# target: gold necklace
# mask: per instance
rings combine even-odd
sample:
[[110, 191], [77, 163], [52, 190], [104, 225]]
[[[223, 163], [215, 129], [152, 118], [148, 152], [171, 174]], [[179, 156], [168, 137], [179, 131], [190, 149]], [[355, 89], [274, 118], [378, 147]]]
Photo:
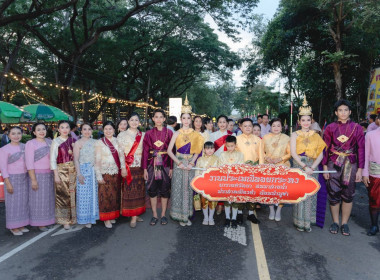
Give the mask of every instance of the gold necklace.
[[306, 132], [301, 131], [303, 132], [303, 137], [304, 139], [302, 140], [303, 144], [307, 147], [310, 142], [309, 138], [310, 136], [309, 134], [310, 130]]

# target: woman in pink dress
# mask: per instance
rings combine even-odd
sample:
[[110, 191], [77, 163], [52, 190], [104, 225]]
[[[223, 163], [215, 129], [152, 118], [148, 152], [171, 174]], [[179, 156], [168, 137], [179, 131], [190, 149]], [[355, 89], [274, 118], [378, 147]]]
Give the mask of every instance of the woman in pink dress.
[[6, 227], [15, 235], [23, 235], [23, 233], [30, 231], [24, 226], [29, 225], [29, 214], [28, 195], [29, 191], [28, 176], [25, 161], [25, 144], [20, 143], [22, 136], [22, 129], [16, 126], [11, 128], [9, 132], [10, 143], [0, 149], [0, 168], [6, 186], [5, 197], [6, 219]]
[[55, 223], [55, 205], [54, 182], [54, 174], [50, 169], [50, 148], [52, 141], [46, 137], [47, 130], [45, 124], [41, 123], [35, 123], [32, 127], [32, 139], [26, 143], [25, 150], [26, 165], [29, 175], [29, 196], [30, 218], [30, 226], [38, 226], [41, 231], [46, 231], [48, 230], [46, 226], [51, 225]]

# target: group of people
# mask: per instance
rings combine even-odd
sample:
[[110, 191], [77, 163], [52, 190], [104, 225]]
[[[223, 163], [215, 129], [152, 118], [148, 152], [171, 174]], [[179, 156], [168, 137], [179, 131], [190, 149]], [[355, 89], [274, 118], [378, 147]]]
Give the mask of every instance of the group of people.
[[[269, 164], [290, 166], [291, 158], [294, 167], [302, 169], [307, 175], [315, 177], [321, 184], [320, 191], [293, 206], [293, 223], [297, 230], [310, 232], [313, 224], [323, 228], [327, 196], [329, 201], [333, 222], [328, 231], [336, 235], [340, 230], [343, 235], [351, 235], [348, 224], [355, 192], [355, 182], [363, 181], [368, 188], [372, 225], [367, 235], [375, 235], [378, 231], [378, 218], [380, 207], [380, 164], [379, 129], [367, 134], [366, 141], [361, 126], [350, 120], [351, 104], [343, 99], [334, 104], [337, 121], [327, 126], [322, 137], [312, 128], [312, 110], [305, 100], [299, 111], [299, 124], [301, 128], [289, 136], [283, 133], [282, 119], [265, 117], [262, 125], [255, 124], [248, 117], [239, 121], [239, 132], [233, 133], [227, 117], [222, 115], [217, 118], [218, 131], [212, 132], [212, 121], [198, 116], [192, 117], [191, 107], [186, 100], [182, 107], [181, 128], [174, 130], [175, 122], [169, 120], [169, 125], [165, 127], [166, 117], [164, 110], [157, 109], [152, 113], [153, 128], [146, 132], [139, 131], [140, 119], [138, 113], [133, 113], [116, 127], [110, 120], [103, 124], [103, 137], [98, 140], [92, 139], [92, 125], [87, 123], [81, 125], [81, 137], [76, 140], [70, 133], [70, 125], [66, 120], [58, 123], [59, 136], [52, 140], [46, 138], [46, 125], [38, 122], [32, 126], [33, 139], [24, 144], [20, 143], [23, 129], [13, 126], [8, 133], [11, 142], [0, 149], [0, 168], [5, 181], [6, 227], [16, 236], [29, 231], [26, 226], [38, 226], [43, 232], [55, 223], [63, 225], [66, 230], [76, 223], [85, 225], [89, 228], [99, 220], [104, 222], [105, 227], [110, 228], [120, 215], [130, 217], [130, 227], [134, 228], [143, 220], [140, 216], [146, 211], [146, 195], [148, 195], [152, 213], [150, 225], [168, 224], [167, 211], [169, 197], [171, 202], [169, 213], [170, 218], [183, 226], [191, 226], [194, 212], [194, 192], [190, 185], [194, 176], [202, 174], [204, 169], [226, 165], [241, 164]], [[253, 211], [260, 206], [254, 203], [234, 203], [209, 201], [201, 196], [201, 206], [204, 216], [203, 225], [215, 225], [214, 219], [215, 211], [220, 214], [224, 206], [225, 226], [234, 228], [243, 223], [243, 210], [248, 209], [247, 219], [253, 223], [260, 223]], [[280, 221], [282, 205], [269, 205], [269, 220]], [[319, 177], [315, 170], [334, 171]], [[159, 202], [161, 211], [159, 216], [158, 209]]]

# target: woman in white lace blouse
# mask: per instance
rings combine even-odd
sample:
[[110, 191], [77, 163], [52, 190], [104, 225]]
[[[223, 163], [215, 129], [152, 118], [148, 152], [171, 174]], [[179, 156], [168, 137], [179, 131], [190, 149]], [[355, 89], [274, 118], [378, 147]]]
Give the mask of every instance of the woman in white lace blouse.
[[113, 136], [115, 132], [115, 126], [112, 122], [108, 121], [103, 124], [104, 135], [95, 145], [95, 156], [96, 162], [95, 166], [96, 176], [99, 186], [98, 190], [99, 204], [99, 220], [104, 221], [106, 228], [112, 228], [112, 223], [115, 223], [115, 219], [120, 216], [120, 199], [121, 201], [120, 193], [121, 183], [122, 177], [126, 177], [127, 173], [124, 156], [118, 156], [123, 154], [118, 144], [117, 139]]

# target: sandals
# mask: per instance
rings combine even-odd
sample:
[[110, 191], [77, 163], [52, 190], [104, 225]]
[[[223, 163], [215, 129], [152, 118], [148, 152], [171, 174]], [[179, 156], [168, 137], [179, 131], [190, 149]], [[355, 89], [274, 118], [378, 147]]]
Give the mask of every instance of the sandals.
[[339, 225], [337, 223], [333, 223], [330, 227], [329, 230], [331, 234], [337, 234], [339, 230]]
[[150, 222], [150, 225], [153, 226], [155, 226], [157, 224], [158, 220], [158, 218], [154, 217], [153, 216]]
[[340, 229], [341, 229], [341, 231], [342, 235], [346, 236], [350, 236], [350, 232], [349, 228], [347, 224], [343, 224]]
[[161, 218], [161, 225], [165, 225], [168, 224], [168, 221], [166, 217], [164, 216], [162, 217]]

